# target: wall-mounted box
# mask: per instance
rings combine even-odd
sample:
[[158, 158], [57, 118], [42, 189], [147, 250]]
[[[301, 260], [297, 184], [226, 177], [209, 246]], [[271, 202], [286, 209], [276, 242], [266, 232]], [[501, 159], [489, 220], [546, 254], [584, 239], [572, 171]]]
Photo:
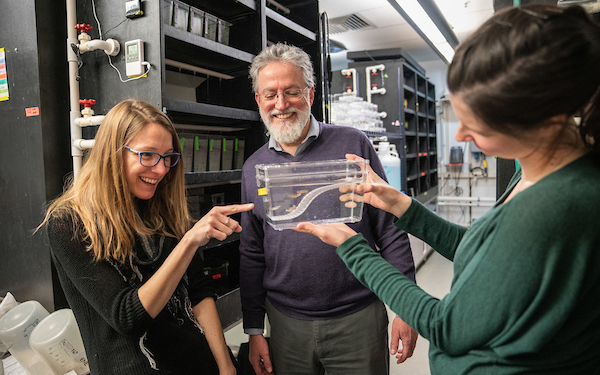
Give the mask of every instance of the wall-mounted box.
[[299, 222], [311, 222], [317, 224], [344, 223], [359, 222], [362, 218], [362, 212], [363, 208], [362, 195], [354, 194], [354, 189], [356, 185], [366, 182], [369, 160], [354, 161], [346, 160], [331, 160], [330, 161], [270, 164], [261, 164], [256, 166], [256, 174], [258, 193], [262, 199], [268, 223], [276, 230], [295, 228]]

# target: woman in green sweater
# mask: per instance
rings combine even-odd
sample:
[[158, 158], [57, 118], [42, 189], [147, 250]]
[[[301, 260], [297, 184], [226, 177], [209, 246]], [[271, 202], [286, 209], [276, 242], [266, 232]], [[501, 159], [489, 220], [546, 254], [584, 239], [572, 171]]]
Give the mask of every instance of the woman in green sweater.
[[363, 194], [365, 202], [394, 214], [398, 219], [396, 225], [430, 244], [435, 250], [454, 262], [454, 276], [449, 294], [440, 300], [429, 295], [374, 253], [362, 236], [341, 224], [323, 226], [301, 223], [297, 230], [313, 234], [337, 248], [337, 253], [359, 280], [370, 288], [402, 319], [430, 341], [430, 364], [432, 374], [595, 374], [600, 373], [600, 235], [598, 215], [600, 204], [600, 29], [580, 7], [560, 8], [538, 5], [500, 11], [459, 47], [447, 74], [453, 109], [460, 120], [456, 141], [473, 142], [487, 155], [519, 160], [521, 167], [496, 205], [468, 228], [445, 221], [414, 200], [391, 187], [373, 173], [356, 191]]

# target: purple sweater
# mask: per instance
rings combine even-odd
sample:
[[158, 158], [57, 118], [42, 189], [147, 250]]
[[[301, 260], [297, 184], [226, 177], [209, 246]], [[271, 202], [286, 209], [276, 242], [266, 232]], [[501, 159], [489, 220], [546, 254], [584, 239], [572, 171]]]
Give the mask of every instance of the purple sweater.
[[[353, 128], [320, 123], [320, 134], [306, 149], [295, 155], [269, 149], [268, 143], [255, 152], [244, 164], [242, 179], [242, 201], [255, 203], [253, 210], [242, 214], [240, 279], [244, 329], [264, 328], [265, 296], [281, 312], [296, 319], [315, 320], [339, 317], [359, 311], [374, 302], [377, 297], [354, 277], [336, 254], [335, 247], [325, 244], [315, 236], [290, 230], [276, 231], [267, 223], [262, 201], [258, 196], [255, 165], [262, 164], [316, 161], [345, 159], [345, 154], [352, 153], [369, 160], [374, 171], [380, 176], [384, 176], [383, 168], [372, 145], [364, 133]], [[361, 222], [348, 225], [353, 229], [363, 234], [373, 249], [401, 272], [414, 281], [415, 270], [408, 235], [393, 224], [394, 216], [365, 204]]]

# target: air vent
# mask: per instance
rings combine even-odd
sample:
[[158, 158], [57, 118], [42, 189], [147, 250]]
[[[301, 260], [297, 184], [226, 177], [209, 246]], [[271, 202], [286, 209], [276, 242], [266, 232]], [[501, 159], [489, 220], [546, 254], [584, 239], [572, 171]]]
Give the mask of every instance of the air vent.
[[363, 30], [372, 28], [373, 26], [368, 23], [355, 14], [348, 16], [340, 17], [329, 20], [329, 34], [337, 34], [346, 32], [351, 31]]

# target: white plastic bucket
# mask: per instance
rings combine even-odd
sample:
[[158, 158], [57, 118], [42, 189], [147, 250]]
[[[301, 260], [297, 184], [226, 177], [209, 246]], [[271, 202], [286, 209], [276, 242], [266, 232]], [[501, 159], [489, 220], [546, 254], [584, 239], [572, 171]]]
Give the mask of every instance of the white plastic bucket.
[[30, 345], [46, 362], [57, 374], [64, 374], [70, 371], [74, 371], [79, 375], [89, 372], [88, 362], [79, 329], [73, 313], [71, 309], [61, 309], [51, 314], [38, 324], [31, 334], [29, 341]]
[[36, 326], [45, 318], [49, 315], [48, 311], [37, 301], [27, 301], [16, 306], [6, 313], [0, 320], [0, 338], [6, 345], [10, 347], [9, 351], [24, 369], [31, 375], [55, 375], [51, 369], [37, 353], [33, 351], [29, 344], [29, 337]]

